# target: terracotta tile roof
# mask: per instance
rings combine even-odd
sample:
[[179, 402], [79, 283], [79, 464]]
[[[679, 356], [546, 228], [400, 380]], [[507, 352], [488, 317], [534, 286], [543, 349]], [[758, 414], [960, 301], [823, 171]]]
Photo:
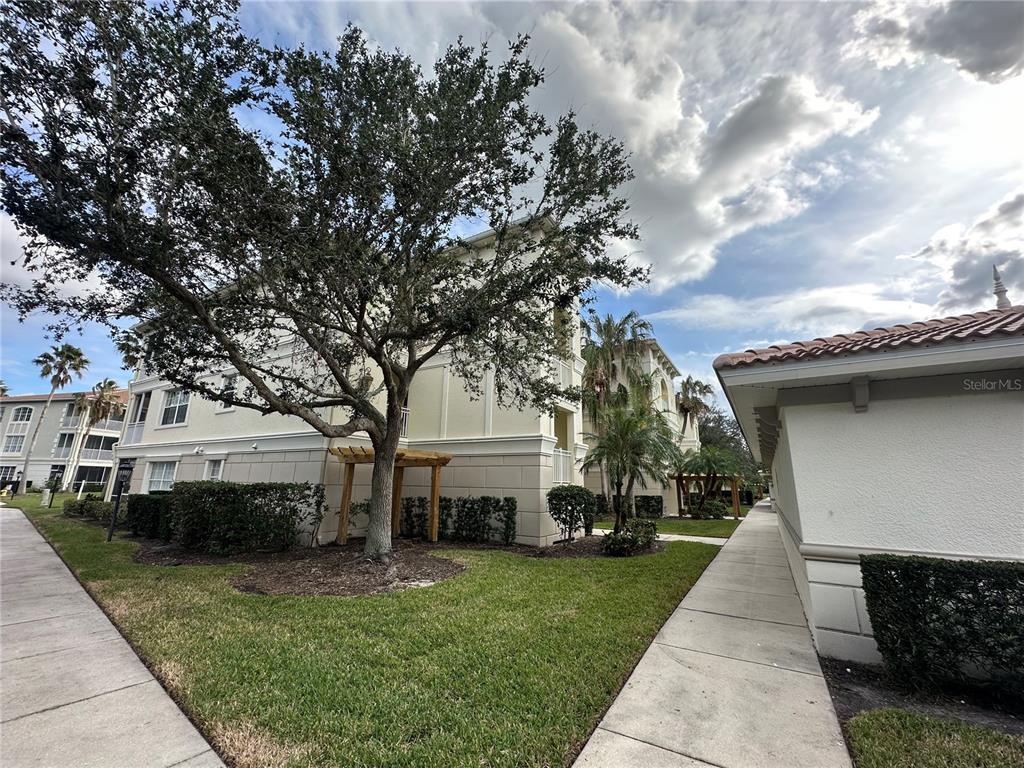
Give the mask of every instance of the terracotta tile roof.
[[756, 364], [803, 361], [861, 353], [899, 351], [908, 348], [928, 347], [943, 344], [1006, 337], [1024, 337], [1024, 304], [1006, 308], [850, 333], [735, 353], [726, 353], [716, 358], [712, 366], [717, 370]]

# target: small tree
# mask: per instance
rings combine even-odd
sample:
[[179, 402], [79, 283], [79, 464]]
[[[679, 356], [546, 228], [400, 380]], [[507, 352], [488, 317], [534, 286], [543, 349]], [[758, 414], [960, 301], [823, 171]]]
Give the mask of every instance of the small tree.
[[65, 490], [72, 483], [74, 474], [80, 461], [81, 454], [95, 425], [103, 421], [122, 415], [125, 410], [125, 406], [121, 399], [117, 383], [111, 379], [105, 378], [92, 387], [91, 392], [78, 394], [75, 401], [77, 409], [85, 414], [86, 424], [86, 430], [78, 446], [78, 450], [70, 465], [68, 476], [64, 478], [63, 486]]
[[24, 494], [26, 490], [29, 459], [35, 448], [40, 428], [56, 392], [69, 384], [75, 376], [81, 378], [89, 363], [81, 349], [72, 345], [65, 343], [58, 346], [52, 346], [50, 351], [45, 352], [34, 359], [33, 363], [39, 367], [42, 378], [49, 378], [51, 389], [40, 417], [36, 421], [25, 457], [22, 469], [19, 492]]
[[[527, 57], [527, 38], [513, 40], [502, 63], [458, 41], [444, 51], [428, 76], [407, 55], [371, 47], [356, 28], [347, 29], [334, 51], [266, 49], [240, 31], [233, 0], [79, 2], [17, 4], [0, 19], [3, 205], [27, 240], [23, 262], [38, 275], [30, 289], [6, 286], [6, 298], [24, 314], [43, 308], [66, 318], [106, 323], [129, 360], [145, 356], [147, 369], [193, 393], [254, 411], [296, 416], [330, 439], [366, 432], [375, 451], [366, 553], [384, 559], [390, 551], [390, 498], [403, 407], [417, 371], [442, 354], [475, 395], [490, 369], [499, 404], [550, 410], [559, 397], [579, 397], [549, 374], [552, 358], [563, 350], [568, 326], [553, 322], [554, 311], [574, 309], [596, 281], [622, 288], [645, 278], [646, 271], [607, 251], [608, 243], [638, 238], [619, 187], [633, 177], [621, 143], [579, 128], [572, 112], [551, 123], [529, 105], [545, 74]], [[210, 371], [237, 370], [240, 385], [226, 394]], [[100, 283], [68, 297], [59, 286], [88, 276]], [[491, 228], [489, 235], [469, 241], [457, 234], [476, 221]], [[139, 318], [143, 323], [123, 331], [123, 317]]]
[[697, 506], [698, 513], [702, 512], [711, 494], [719, 490], [725, 477], [731, 476], [737, 473], [738, 462], [736, 456], [730, 451], [711, 445], [703, 445], [699, 451], [688, 451], [679, 463], [678, 472], [701, 477], [699, 482], [701, 490]]
[[584, 487], [575, 485], [559, 485], [550, 489], [547, 494], [548, 512], [564, 533], [566, 538], [572, 542], [576, 530], [582, 527], [586, 530], [588, 523], [592, 527], [596, 506], [595, 496], [590, 490]]

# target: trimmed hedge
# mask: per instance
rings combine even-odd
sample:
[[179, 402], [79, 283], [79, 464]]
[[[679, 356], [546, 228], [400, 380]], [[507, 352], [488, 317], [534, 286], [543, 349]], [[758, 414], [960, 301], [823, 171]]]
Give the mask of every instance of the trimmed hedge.
[[655, 542], [657, 537], [657, 531], [656, 522], [635, 518], [628, 521], [622, 531], [618, 534], [610, 533], [605, 536], [602, 542], [602, 548], [605, 554], [611, 556], [631, 556], [649, 550]]
[[593, 522], [597, 504], [593, 492], [583, 486], [567, 484], [554, 486], [546, 494], [548, 512], [562, 531], [566, 539], [572, 540], [575, 531], [582, 527], [586, 530], [592, 530]]
[[[80, 499], [66, 499], [63, 506], [63, 515], [71, 517], [75, 517], [98, 521], [109, 522], [113, 511], [113, 504], [90, 494]], [[119, 519], [123, 520], [123, 509], [119, 513]]]
[[[516, 523], [517, 501], [515, 497], [500, 498], [491, 496], [450, 498], [442, 496], [439, 500], [439, 538], [448, 538], [461, 541], [484, 542], [497, 538], [506, 544], [512, 543], [516, 535]], [[427, 538], [429, 517], [429, 498], [421, 497], [403, 497], [401, 502], [400, 533], [403, 537], [418, 538]]]
[[295, 544], [300, 524], [310, 524], [315, 528], [323, 518], [326, 504], [323, 486], [306, 483], [258, 483], [246, 484], [218, 481], [176, 482], [170, 495], [173, 535], [184, 547], [216, 554], [264, 550], [284, 550]]
[[724, 501], [717, 498], [708, 498], [705, 502], [702, 510], [695, 506], [691, 507], [691, 517], [698, 519], [723, 519], [727, 515], [729, 508]]
[[648, 519], [658, 519], [663, 517], [664, 511], [664, 504], [662, 496], [648, 495], [639, 495], [634, 498], [634, 502], [635, 514], [637, 518]]
[[876, 641], [888, 672], [896, 681], [913, 688], [933, 689], [943, 682], [962, 681], [979, 673], [1019, 694], [1024, 682], [1024, 563], [992, 561], [961, 561], [937, 558], [880, 554], [862, 555], [860, 561], [866, 602]]
[[149, 494], [134, 494], [126, 497], [126, 524], [134, 535], [149, 538], [158, 538], [168, 542], [172, 537], [173, 532], [172, 523], [172, 513], [169, 492], [154, 492]]

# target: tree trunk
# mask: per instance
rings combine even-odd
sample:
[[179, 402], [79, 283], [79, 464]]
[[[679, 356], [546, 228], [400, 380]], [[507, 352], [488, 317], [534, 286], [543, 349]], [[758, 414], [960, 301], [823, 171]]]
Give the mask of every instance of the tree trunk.
[[609, 484], [603, 461], [598, 465], [600, 481], [600, 492], [605, 502], [605, 509], [610, 508], [610, 501]]
[[624, 520], [634, 517], [634, 494], [635, 480], [634, 476], [630, 476], [626, 486], [624, 509]]
[[387, 429], [383, 440], [374, 441], [374, 460], [372, 472], [369, 518], [364, 552], [368, 557], [388, 562], [392, 549], [392, 498], [395, 461], [400, 433], [401, 408], [389, 408]]
[[44, 406], [43, 410], [32, 432], [32, 437], [27, 450], [23, 464], [21, 481], [19, 483], [18, 493], [22, 494], [26, 493], [27, 485], [27, 475], [30, 458], [34, 450], [40, 429], [49, 407], [56, 391], [56, 387], [53, 387]]
[[613, 500], [613, 506], [615, 513], [615, 524], [613, 532], [617, 534], [622, 532], [623, 527], [625, 523], [625, 518], [623, 512], [622, 483], [621, 479], [617, 479], [615, 483], [615, 492]]

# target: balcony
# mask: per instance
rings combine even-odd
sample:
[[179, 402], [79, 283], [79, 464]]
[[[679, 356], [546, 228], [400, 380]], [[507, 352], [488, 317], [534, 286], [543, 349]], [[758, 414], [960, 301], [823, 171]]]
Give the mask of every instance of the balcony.
[[85, 461], [111, 461], [113, 458], [113, 450], [94, 448], [83, 448], [81, 452], [80, 460]]
[[124, 422], [122, 419], [106, 419], [95, 424], [92, 428], [95, 431], [99, 430], [106, 431], [115, 431], [120, 432], [123, 426]]
[[53, 458], [59, 459], [64, 458], [68, 458], [71, 453], [71, 446], [64, 446], [62, 447], [56, 447], [53, 452]]
[[144, 422], [137, 422], [128, 425], [121, 441], [121, 445], [133, 445], [141, 442], [145, 424]]
[[404, 438], [408, 436], [408, 426], [409, 410], [407, 407], [403, 407], [401, 413], [401, 420], [400, 437]]
[[553, 454], [553, 484], [566, 484], [571, 483], [573, 478], [574, 458], [572, 452], [559, 448], [555, 448]]
[[63, 416], [60, 424], [61, 428], [77, 428], [82, 422], [82, 415], [76, 415], [74, 416]]

